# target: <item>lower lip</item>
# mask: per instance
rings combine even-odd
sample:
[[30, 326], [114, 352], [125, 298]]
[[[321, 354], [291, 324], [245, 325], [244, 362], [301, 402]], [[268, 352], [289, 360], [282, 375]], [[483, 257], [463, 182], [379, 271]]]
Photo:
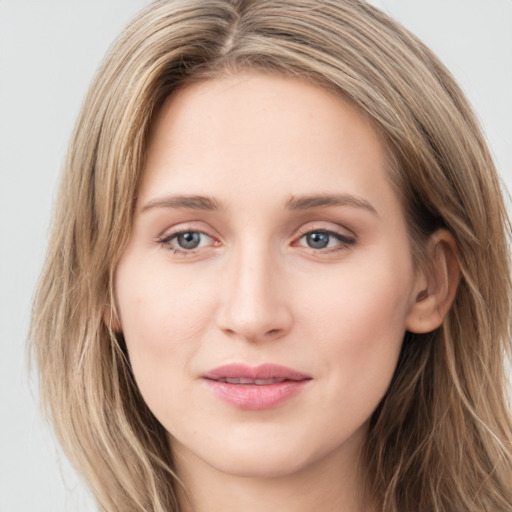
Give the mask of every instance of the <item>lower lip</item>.
[[263, 385], [232, 384], [208, 379], [204, 379], [204, 381], [211, 391], [222, 400], [238, 408], [246, 410], [263, 410], [272, 408], [277, 406], [294, 396], [298, 394], [310, 380], [292, 381], [286, 381], [278, 383]]

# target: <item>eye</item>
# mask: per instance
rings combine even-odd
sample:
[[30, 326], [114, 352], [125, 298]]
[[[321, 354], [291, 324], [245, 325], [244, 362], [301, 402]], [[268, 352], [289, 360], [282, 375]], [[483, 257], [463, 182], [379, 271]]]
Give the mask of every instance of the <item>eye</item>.
[[189, 250], [197, 248], [201, 242], [201, 238], [202, 234], [197, 232], [185, 232], [187, 233], [182, 233], [175, 235], [176, 243], [180, 248]]
[[218, 243], [210, 236], [202, 231], [192, 230], [184, 230], [177, 232], [165, 236], [158, 240], [158, 242], [175, 253], [179, 253], [184, 254], [191, 253], [198, 249], [208, 246], [213, 246]]
[[330, 230], [320, 229], [316, 229], [306, 232], [302, 232], [302, 236], [298, 240], [296, 244], [302, 246], [318, 251], [323, 250], [342, 250], [347, 248], [355, 243], [355, 238]]
[[318, 249], [322, 249], [328, 247], [331, 240], [331, 235], [327, 233], [321, 232], [311, 232], [313, 233], [308, 233], [305, 237], [307, 245], [311, 248]]

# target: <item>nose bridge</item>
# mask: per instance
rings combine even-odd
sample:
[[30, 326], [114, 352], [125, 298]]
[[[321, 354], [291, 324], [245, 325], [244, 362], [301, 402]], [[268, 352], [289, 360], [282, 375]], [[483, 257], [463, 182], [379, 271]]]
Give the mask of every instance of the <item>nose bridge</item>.
[[283, 335], [289, 330], [291, 323], [291, 313], [284, 297], [283, 290], [279, 290], [279, 286], [283, 284], [282, 274], [277, 258], [267, 244], [259, 243], [253, 238], [249, 238], [239, 246], [232, 256], [231, 269], [225, 282], [224, 300], [220, 317], [220, 327], [226, 331], [252, 341], [279, 337]]

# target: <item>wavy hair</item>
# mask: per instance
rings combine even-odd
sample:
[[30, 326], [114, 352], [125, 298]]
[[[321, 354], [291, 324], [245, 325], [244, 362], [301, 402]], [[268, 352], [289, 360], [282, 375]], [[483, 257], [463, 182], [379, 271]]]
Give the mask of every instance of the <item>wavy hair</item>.
[[454, 302], [440, 329], [425, 335], [406, 334], [397, 368], [388, 392], [373, 415], [365, 448], [366, 488], [381, 512], [510, 512], [512, 508], [512, 428], [507, 394], [506, 357], [510, 355], [511, 288], [508, 249], [509, 224], [496, 170], [474, 114], [450, 73], [418, 39], [383, 13], [360, 0], [162, 0], [150, 4], [126, 28], [112, 46], [90, 88], [77, 121], [63, 170], [47, 257], [36, 293], [30, 338], [40, 373], [41, 396], [65, 451], [90, 486], [102, 511], [177, 512], [176, 486], [180, 484], [163, 428], [146, 406], [133, 379], [122, 335], [115, 335], [103, 320], [105, 307], [114, 307], [113, 274], [130, 234], [134, 204], [152, 118], [166, 97], [183, 84], [249, 69], [306, 79], [334, 91], [357, 107], [383, 135], [389, 155], [389, 172], [403, 203], [416, 260], [420, 262], [425, 238], [440, 226], [449, 230], [457, 242], [461, 279]]

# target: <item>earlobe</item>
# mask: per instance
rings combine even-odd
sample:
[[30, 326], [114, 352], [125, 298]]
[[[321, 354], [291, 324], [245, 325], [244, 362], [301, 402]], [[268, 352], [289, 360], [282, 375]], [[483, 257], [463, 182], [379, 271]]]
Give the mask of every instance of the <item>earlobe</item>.
[[406, 320], [406, 329], [411, 332], [418, 333], [431, 332], [440, 326], [453, 302], [459, 281], [460, 274], [457, 255], [457, 245], [451, 233], [443, 228], [431, 235], [426, 248], [426, 267], [418, 271], [417, 281], [412, 303]]

